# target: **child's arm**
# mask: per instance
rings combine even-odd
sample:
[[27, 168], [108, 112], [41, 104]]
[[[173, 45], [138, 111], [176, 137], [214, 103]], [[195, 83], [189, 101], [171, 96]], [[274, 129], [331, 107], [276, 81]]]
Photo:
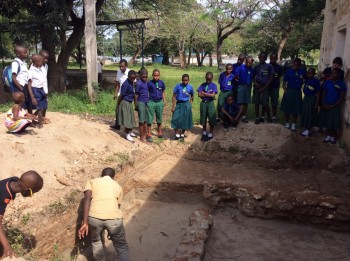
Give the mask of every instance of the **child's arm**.
[[194, 103], [193, 102], [194, 96], [192, 93], [190, 99], [190, 104]]
[[19, 82], [18, 82], [17, 78], [17, 74], [13, 73], [12, 74], [12, 81], [15, 86], [21, 91], [23, 92], [23, 88]]
[[37, 104], [37, 102], [34, 96], [32, 89], [32, 80], [30, 80], [32, 79], [28, 80], [28, 91], [32, 101], [32, 104], [36, 106]]
[[118, 80], [116, 83], [116, 87], [114, 93], [113, 99], [115, 100], [117, 98], [120, 87], [120, 83]]
[[14, 105], [12, 109], [13, 119], [15, 121], [22, 119], [28, 119], [33, 120], [37, 118], [37, 116], [27, 113], [26, 115], [22, 117], [23, 116], [19, 116], [19, 112], [21, 109], [22, 108], [18, 105]]
[[243, 107], [241, 104], [239, 111], [237, 115], [234, 119], [234, 122], [238, 122], [243, 112]]
[[88, 217], [92, 195], [92, 191], [90, 190], [86, 190], [84, 191], [83, 210], [83, 218], [82, 225], [78, 232], [79, 239], [83, 238], [87, 235], [88, 235], [89, 228], [88, 223]]
[[262, 92], [269, 87], [273, 79], [274, 74], [271, 74], [269, 79], [265, 86], [264, 86], [258, 90], [261, 92]]
[[233, 121], [233, 117], [226, 111], [224, 107], [222, 107], [221, 110], [221, 112], [227, 116], [230, 120], [232, 122]]
[[4, 216], [0, 215], [0, 242], [3, 248], [3, 254], [2, 258], [7, 257], [9, 257], [16, 256], [15, 252], [12, 249], [6, 237], [5, 231], [4, 231], [2, 223], [3, 223], [3, 217]]
[[320, 97], [320, 92], [319, 90], [316, 94], [316, 102], [314, 108], [315, 111], [319, 110], [318, 109]]
[[136, 112], [138, 109], [138, 103], [137, 98], [138, 100], [138, 94], [135, 93], [134, 96], [134, 108]]
[[162, 97], [164, 105], [165, 107], [166, 105], [166, 98], [164, 90], [162, 93]]
[[176, 104], [176, 93], [174, 93], [172, 99], [172, 107], [171, 111], [174, 112]]
[[340, 105], [341, 102], [344, 101], [345, 97], [345, 92], [343, 91], [340, 92], [340, 97], [335, 104], [329, 106], [329, 110], [330, 109], [337, 107], [339, 105]]

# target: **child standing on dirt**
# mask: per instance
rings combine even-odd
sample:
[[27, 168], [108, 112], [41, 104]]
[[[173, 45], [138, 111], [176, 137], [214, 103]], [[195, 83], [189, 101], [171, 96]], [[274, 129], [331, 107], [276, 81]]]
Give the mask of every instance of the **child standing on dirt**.
[[249, 55], [246, 59], [245, 64], [240, 65], [235, 71], [235, 78], [237, 79], [238, 83], [237, 103], [241, 105], [242, 105], [243, 109], [242, 115], [242, 122], [248, 123], [247, 117], [246, 119], [248, 105], [251, 101], [251, 94], [252, 82], [254, 71], [252, 67], [253, 62], [253, 58]]
[[28, 56], [28, 51], [26, 47], [22, 46], [16, 46], [14, 50], [16, 55], [16, 57], [14, 61], [13, 61], [11, 65], [12, 75], [12, 80], [13, 84], [11, 86], [11, 90], [10, 90], [12, 94], [19, 91], [24, 93], [26, 104], [27, 106], [28, 92], [27, 86], [28, 80], [28, 69], [27, 64], [25, 60]]
[[310, 131], [311, 127], [316, 126], [317, 114], [318, 109], [320, 88], [320, 84], [319, 80], [315, 76], [316, 72], [314, 68], [309, 68], [307, 72], [307, 78], [305, 82], [303, 89], [304, 97], [302, 105], [301, 124], [305, 131], [299, 133], [303, 136], [307, 137], [310, 135]]
[[138, 112], [139, 124], [140, 138], [141, 142], [148, 142], [146, 141], [147, 129], [147, 104], [149, 100], [147, 80], [148, 78], [148, 71], [145, 69], [141, 69], [140, 72], [140, 79], [137, 81], [136, 86], [135, 95], [135, 99], [137, 103], [136, 106], [135, 106]]
[[31, 100], [32, 105], [37, 109], [38, 118], [39, 122], [38, 127], [42, 128], [43, 126], [44, 109], [46, 112], [47, 106], [47, 95], [44, 89], [46, 86], [47, 79], [46, 78], [46, 71], [43, 66], [44, 60], [42, 56], [38, 54], [34, 54], [32, 57], [32, 65], [29, 70], [28, 75], [28, 89]]
[[321, 105], [320, 115], [321, 127], [326, 128], [326, 136], [323, 141], [326, 142], [336, 143], [337, 131], [340, 127], [341, 118], [341, 104], [344, 100], [347, 87], [344, 81], [341, 80], [342, 76], [342, 72], [340, 68], [332, 69], [331, 79], [326, 81], [322, 87], [321, 101], [322, 107]]
[[41, 190], [43, 186], [43, 180], [41, 176], [37, 172], [33, 171], [28, 171], [23, 173], [20, 178], [14, 177], [8, 178], [0, 181], [0, 243], [3, 249], [2, 253], [0, 255], [2, 258], [16, 256], [15, 252], [12, 249], [5, 234], [3, 227], [3, 217], [7, 206], [10, 201], [15, 200], [17, 193], [21, 193], [23, 197], [31, 197], [37, 192]]
[[134, 91], [134, 84], [136, 77], [136, 72], [133, 70], [129, 70], [128, 77], [121, 87], [121, 91], [117, 101], [118, 113], [118, 123], [125, 128], [126, 139], [131, 142], [134, 143], [133, 137], [137, 136], [131, 131], [135, 125], [134, 111], [132, 105], [133, 101], [137, 104], [136, 97]]
[[[46, 78], [46, 82], [44, 87], [44, 91], [48, 96], [48, 80], [47, 76], [48, 72], [48, 64], [49, 54], [46, 50], [42, 49], [39, 53], [43, 58], [44, 60], [43, 69], [45, 70]], [[44, 109], [43, 112], [43, 120], [45, 124], [51, 123], [50, 122], [50, 120], [46, 117], [46, 113], [47, 109]], [[48, 99], [47, 100], [48, 102]]]
[[240, 104], [235, 103], [234, 98], [233, 96], [228, 96], [225, 102], [222, 107], [220, 115], [224, 125], [224, 131], [226, 132], [228, 131], [228, 127], [231, 125], [234, 129], [237, 128], [240, 118], [243, 112], [243, 106], [238, 105]]
[[[193, 128], [192, 109], [192, 105], [194, 92], [193, 88], [189, 83], [190, 78], [188, 74], [184, 74], [182, 77], [182, 83], [176, 85], [173, 91], [172, 103], [172, 107], [171, 111], [173, 112], [171, 123], [171, 127], [175, 130], [175, 136], [172, 140], [179, 140], [183, 141], [185, 137], [185, 130]], [[180, 130], [182, 130], [181, 135]]]
[[[286, 71], [283, 81], [283, 85], [284, 93], [282, 100], [281, 107], [281, 111], [283, 111], [285, 115], [285, 119], [286, 123], [285, 126], [288, 130], [290, 127], [292, 131], [296, 131], [297, 116], [301, 114], [302, 106], [302, 95], [301, 91], [302, 85], [306, 76], [306, 73], [304, 69], [300, 68], [301, 64], [301, 58], [296, 58], [293, 62], [293, 68]], [[293, 114], [292, 125], [290, 122], [290, 114]]]
[[217, 104], [218, 116], [220, 115], [221, 109], [222, 106], [225, 101], [226, 97], [233, 95], [234, 76], [233, 71], [233, 65], [229, 63], [227, 63], [225, 68], [226, 68], [225, 72], [222, 72], [219, 77], [218, 83], [220, 86], [220, 91]]
[[[125, 59], [121, 59], [119, 63], [119, 68], [120, 68], [117, 72], [116, 83], [116, 87], [114, 93], [113, 99], [115, 100], [118, 99], [119, 96], [121, 92], [121, 87], [128, 77], [128, 72], [131, 70], [127, 68], [128, 64], [126, 60]], [[117, 101], [116, 110], [116, 117], [115, 124], [109, 127], [119, 130], [120, 129], [120, 125], [118, 122], [118, 111], [119, 111], [118, 107], [118, 103]]]
[[37, 120], [37, 116], [28, 113], [22, 106], [25, 100], [23, 92], [16, 92], [12, 94], [12, 97], [15, 103], [13, 107], [6, 113], [5, 121], [5, 125], [10, 133], [19, 133], [25, 130], [27, 127], [31, 125], [33, 120]]
[[148, 133], [146, 138], [149, 143], [153, 141], [151, 134], [151, 128], [154, 119], [154, 115], [156, 115], [156, 119], [158, 131], [158, 138], [163, 138], [162, 123], [163, 109], [166, 104], [165, 91], [165, 86], [164, 82], [160, 78], [160, 70], [154, 68], [152, 76], [154, 78], [148, 82], [149, 100], [147, 108], [148, 108], [147, 113], [147, 121]]
[[[205, 77], [206, 81], [197, 88], [198, 95], [202, 100], [200, 104], [200, 123], [203, 127], [203, 131], [201, 141], [210, 141], [213, 137], [213, 131], [216, 124], [216, 115], [214, 103], [215, 96], [218, 92], [216, 84], [213, 83], [213, 72], [207, 72]], [[207, 120], [208, 118], [210, 128], [209, 129], [208, 136], [206, 130]]]

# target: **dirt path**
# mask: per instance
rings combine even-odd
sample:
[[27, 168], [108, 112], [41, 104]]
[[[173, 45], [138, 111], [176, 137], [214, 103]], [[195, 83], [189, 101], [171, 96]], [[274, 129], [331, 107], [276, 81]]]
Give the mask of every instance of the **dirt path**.
[[[109, 166], [122, 170], [119, 180], [128, 192], [133, 184], [150, 188], [149, 193], [141, 199], [146, 201], [155, 189], [169, 185], [180, 191], [187, 192], [200, 192], [203, 188], [203, 183], [207, 181], [214, 182], [228, 181], [248, 185], [254, 180], [256, 186], [275, 187], [293, 190], [290, 185], [298, 186], [302, 183], [309, 188], [331, 193], [337, 193], [342, 197], [348, 197], [347, 191], [349, 184], [348, 159], [344, 150], [337, 146], [321, 143], [321, 134], [305, 139], [279, 125], [266, 124], [256, 125], [251, 123], [239, 126], [236, 130], [231, 129], [224, 134], [221, 126], [217, 128], [215, 140], [205, 143], [200, 142], [200, 127], [194, 128], [183, 143], [167, 140], [158, 140], [152, 145], [143, 144], [138, 139], [133, 145], [125, 140], [122, 133], [111, 130], [105, 118], [50, 113], [51, 124], [45, 125], [43, 129], [31, 129], [22, 135], [14, 135], [6, 133], [5, 125], [0, 133], [1, 147], [0, 156], [2, 167], [0, 178], [18, 176], [25, 171], [32, 169], [38, 171], [44, 178], [44, 189], [32, 198], [24, 199], [20, 196], [8, 206], [5, 217], [6, 227], [17, 227], [34, 237], [36, 241], [35, 247], [29, 252], [33, 255], [45, 258], [71, 254], [71, 250], [77, 243], [74, 236], [78, 217], [77, 212], [84, 185], [88, 179], [99, 176], [102, 168]], [[158, 203], [150, 203], [149, 214], [155, 224], [163, 218], [162, 214], [152, 213]], [[131, 246], [137, 261], [147, 248], [154, 245], [143, 245], [139, 253], [135, 244]], [[136, 208], [132, 208], [126, 214], [127, 223], [133, 224], [133, 216], [138, 216]], [[164, 228], [158, 226], [154, 231], [139, 227], [152, 239], [152, 233], [159, 233]], [[183, 220], [187, 219], [186, 214], [189, 209], [187, 205], [179, 212]], [[165, 128], [165, 134], [168, 139], [173, 135], [172, 130]], [[130, 238], [137, 240], [138, 230], [130, 234]], [[169, 244], [175, 244], [178, 237], [178, 230], [174, 242], [167, 238]], [[164, 203], [159, 203], [165, 210], [168, 206]], [[227, 176], [227, 169], [234, 174]], [[135, 174], [135, 169], [142, 170]], [[172, 219], [179, 219], [175, 214]], [[135, 224], [136, 227], [143, 224]]]

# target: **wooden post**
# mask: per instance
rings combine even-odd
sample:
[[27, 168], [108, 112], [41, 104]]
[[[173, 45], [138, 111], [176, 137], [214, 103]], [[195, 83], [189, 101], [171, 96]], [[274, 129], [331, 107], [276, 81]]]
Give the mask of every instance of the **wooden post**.
[[96, 19], [95, 0], [84, 0], [85, 24], [85, 31], [84, 29], [85, 37], [85, 46], [86, 62], [87, 70], [86, 68], [87, 76], [87, 84], [89, 97], [91, 102], [95, 102], [95, 98], [93, 85], [98, 84], [97, 52], [96, 29]]

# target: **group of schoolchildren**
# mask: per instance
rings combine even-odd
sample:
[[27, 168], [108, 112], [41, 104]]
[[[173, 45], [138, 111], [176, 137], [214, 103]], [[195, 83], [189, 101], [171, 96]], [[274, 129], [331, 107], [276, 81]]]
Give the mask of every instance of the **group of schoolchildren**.
[[[247, 114], [248, 105], [252, 103], [255, 107], [255, 125], [263, 122], [276, 123], [280, 86], [280, 80], [283, 74], [283, 69], [277, 62], [277, 54], [270, 54], [270, 63], [266, 63], [267, 53], [260, 53], [259, 62], [253, 69], [253, 60], [251, 56], [240, 55], [236, 64], [226, 64], [225, 71], [220, 74], [218, 81], [220, 91], [216, 109], [214, 103], [215, 97], [218, 92], [217, 86], [213, 81], [213, 72], [206, 72], [205, 81], [197, 89], [198, 96], [201, 100], [200, 107], [200, 123], [203, 127], [201, 141], [207, 141], [212, 139], [215, 125], [221, 120], [226, 132], [229, 126], [236, 128], [239, 122], [248, 123]], [[298, 116], [301, 116], [300, 124], [303, 130], [300, 134], [306, 137], [310, 136], [312, 127], [317, 127], [322, 130], [326, 129], [326, 136], [324, 142], [336, 143], [337, 131], [340, 127], [340, 107], [347, 89], [344, 80], [344, 72], [342, 68], [342, 59], [337, 56], [333, 62], [333, 66], [326, 68], [318, 80], [314, 67], [307, 70], [301, 67], [301, 60], [297, 58], [293, 60], [293, 67], [284, 73], [283, 82], [284, 93], [282, 98], [281, 109], [285, 116], [285, 127], [293, 131], [297, 131], [297, 124]], [[142, 142], [152, 142], [151, 126], [153, 122], [155, 113], [158, 127], [158, 137], [163, 138], [162, 125], [162, 116], [165, 103], [165, 84], [160, 79], [160, 72], [157, 68], [152, 73], [153, 79], [148, 81], [148, 72], [144, 68], [139, 71], [139, 79], [136, 80], [137, 72], [127, 69], [127, 62], [122, 59], [117, 76], [117, 85], [114, 97], [119, 97], [116, 109], [116, 124], [110, 127], [120, 129], [120, 125], [125, 127], [126, 139], [132, 142], [136, 135], [131, 131], [135, 123], [132, 103], [134, 102], [134, 108], [138, 111], [140, 138]], [[185, 131], [193, 127], [192, 112], [192, 104], [194, 96], [194, 88], [189, 84], [190, 78], [188, 74], [183, 74], [181, 83], [177, 84], [173, 90], [171, 111], [172, 115], [171, 126], [175, 132], [174, 140], [185, 140]]]
[[[12, 79], [8, 82], [14, 105], [6, 114], [5, 119], [5, 125], [10, 133], [18, 133], [23, 132], [28, 126], [42, 128], [44, 123], [49, 123], [49, 119], [45, 117], [48, 104], [47, 96], [48, 92], [47, 75], [48, 68], [47, 63], [49, 56], [47, 50], [42, 50], [37, 54], [32, 54], [32, 63], [28, 69], [26, 59], [28, 56], [28, 49], [23, 46], [16, 46], [15, 49], [16, 58], [11, 64]], [[34, 108], [36, 110], [33, 114]]]

